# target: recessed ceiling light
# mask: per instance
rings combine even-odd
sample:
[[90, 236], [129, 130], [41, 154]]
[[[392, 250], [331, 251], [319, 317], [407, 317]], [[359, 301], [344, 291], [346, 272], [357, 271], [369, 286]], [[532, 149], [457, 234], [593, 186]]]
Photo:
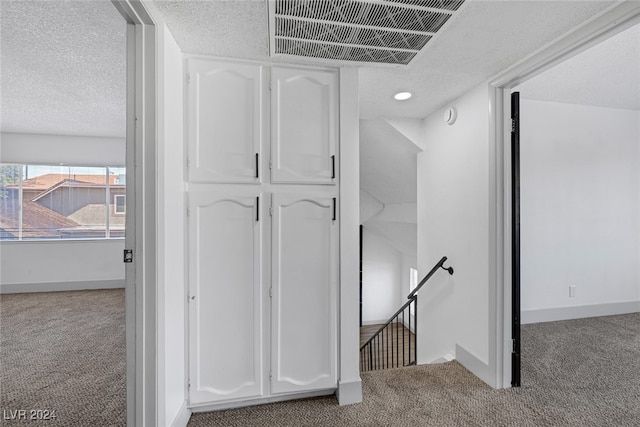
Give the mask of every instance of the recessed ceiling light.
[[409, 92], [399, 92], [398, 94], [397, 92], [394, 96], [395, 99], [400, 101], [407, 100], [412, 97], [412, 94]]

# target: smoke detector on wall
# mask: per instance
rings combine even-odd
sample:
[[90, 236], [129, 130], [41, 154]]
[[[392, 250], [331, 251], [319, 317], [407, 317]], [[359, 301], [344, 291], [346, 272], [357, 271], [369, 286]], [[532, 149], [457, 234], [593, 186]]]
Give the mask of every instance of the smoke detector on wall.
[[267, 0], [269, 11], [269, 35], [271, 56], [292, 56], [353, 63], [407, 65], [432, 39], [457, 12], [465, 0]]
[[445, 110], [444, 115], [444, 121], [449, 125], [453, 125], [455, 122], [457, 118], [457, 112], [455, 108], [451, 107]]

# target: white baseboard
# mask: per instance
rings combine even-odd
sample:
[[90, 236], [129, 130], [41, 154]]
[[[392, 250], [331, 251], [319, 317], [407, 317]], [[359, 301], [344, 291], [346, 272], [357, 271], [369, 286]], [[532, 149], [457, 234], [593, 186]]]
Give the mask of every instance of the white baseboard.
[[450, 353], [447, 353], [447, 354], [427, 362], [425, 363], [430, 364], [437, 364], [446, 363], [451, 361], [455, 359], [455, 356]]
[[360, 378], [356, 381], [344, 382], [339, 382], [338, 387], [336, 394], [338, 401], [340, 405], [346, 405], [358, 403], [362, 402], [363, 398], [362, 389], [362, 384]]
[[459, 345], [456, 345], [456, 360], [468, 370], [487, 384], [495, 388], [495, 385], [493, 384], [492, 377], [488, 364], [483, 362], [469, 351]]
[[186, 427], [191, 416], [191, 411], [188, 409], [186, 400], [185, 400], [174, 420], [171, 424], [171, 427]]
[[208, 412], [213, 411], [239, 408], [278, 402], [324, 396], [335, 395], [336, 393], [336, 388], [331, 389], [319, 390], [311, 392], [295, 393], [279, 395], [262, 398], [257, 398], [240, 401], [232, 401], [210, 404], [203, 404], [193, 405], [189, 407], [192, 413]]
[[528, 324], [575, 319], [593, 317], [624, 314], [640, 312], [640, 301], [632, 301], [628, 302], [623, 302], [576, 306], [555, 308], [531, 310], [523, 310], [521, 313], [521, 324]]
[[84, 290], [109, 289], [125, 288], [125, 280], [104, 280], [102, 281], [89, 281], [67, 282], [33, 283], [9, 284], [0, 284], [0, 294], [26, 293], [37, 292], [73, 291]]

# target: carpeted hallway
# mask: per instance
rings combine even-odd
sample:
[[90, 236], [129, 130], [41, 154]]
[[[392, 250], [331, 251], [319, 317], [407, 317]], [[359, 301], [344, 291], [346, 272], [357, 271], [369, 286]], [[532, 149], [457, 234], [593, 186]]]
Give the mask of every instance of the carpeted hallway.
[[334, 397], [319, 398], [192, 415], [188, 427], [222, 426], [498, 426], [640, 426], [640, 314], [613, 316], [523, 326], [523, 388], [496, 391], [483, 383], [455, 361], [440, 365], [425, 365], [362, 374], [364, 402], [358, 405], [338, 406]]
[[[214, 426], [580, 426], [640, 426], [640, 313], [531, 325], [523, 327], [523, 388], [497, 391], [485, 385], [456, 362], [366, 373], [362, 373], [364, 398], [363, 404], [340, 407], [334, 396], [192, 415], [189, 427]], [[12, 421], [0, 419], [3, 425], [116, 426], [125, 425], [124, 294], [122, 290], [6, 295], [0, 295], [0, 409], [56, 409], [57, 421]]]

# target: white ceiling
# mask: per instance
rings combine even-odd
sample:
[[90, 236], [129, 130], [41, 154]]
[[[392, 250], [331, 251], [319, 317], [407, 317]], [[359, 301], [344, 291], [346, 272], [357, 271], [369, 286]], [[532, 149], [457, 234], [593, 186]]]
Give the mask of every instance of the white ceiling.
[[[2, 77], [2, 131], [105, 136], [123, 136], [125, 119], [125, 22], [108, 0], [84, 1], [2, 1], [0, 16]], [[467, 0], [460, 12], [408, 67], [364, 67], [360, 73], [360, 94], [361, 116], [367, 118], [385, 116], [422, 118], [471, 88], [508, 67], [611, 5], [614, 1], [495, 1]], [[155, 2], [184, 53], [262, 60], [268, 60], [267, 6], [265, 0], [161, 1]], [[401, 103], [393, 100], [391, 95], [401, 88], [414, 92], [412, 100]], [[310, 64], [314, 60], [302, 59], [295, 63]], [[294, 62], [289, 59], [275, 62]]]
[[523, 98], [594, 106], [640, 110], [640, 24], [626, 30], [525, 82], [515, 89], [520, 91]]
[[1, 94], [1, 128], [3, 132], [123, 137], [126, 131], [126, 23], [110, 1], [2, 1], [0, 5]]
[[235, 58], [262, 60], [268, 60], [268, 38], [267, 5], [264, 0], [236, 0], [196, 1], [182, 0], [174, 1], [156, 0], [155, 3], [165, 19], [168, 27], [184, 53], [201, 54]]
[[[467, 0], [456, 17], [438, 37], [430, 42], [425, 50], [407, 67], [363, 67], [360, 74], [360, 96], [361, 116], [367, 118], [389, 116], [423, 118], [443, 105], [555, 39], [614, 3], [614, 1], [495, 1]], [[269, 60], [268, 47], [267, 7], [264, 0], [196, 1], [160, 0], [156, 2], [178, 44], [185, 53], [262, 60]], [[393, 100], [392, 95], [400, 89], [413, 91], [415, 97], [401, 104]], [[299, 63], [313, 63], [312, 59], [300, 59]], [[290, 60], [276, 60], [276, 62], [293, 62]]]

